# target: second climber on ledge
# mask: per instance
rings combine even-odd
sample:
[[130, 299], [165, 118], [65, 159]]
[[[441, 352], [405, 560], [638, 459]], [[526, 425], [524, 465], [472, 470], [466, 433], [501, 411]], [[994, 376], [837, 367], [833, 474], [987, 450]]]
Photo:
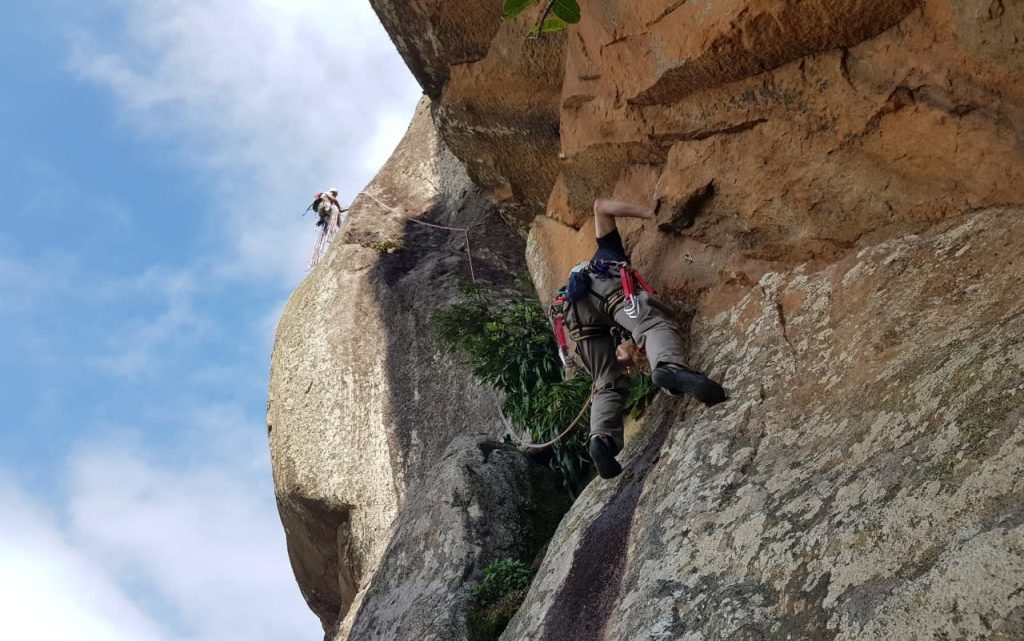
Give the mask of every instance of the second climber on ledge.
[[338, 194], [338, 189], [333, 187], [324, 192], [320, 192], [316, 194], [310, 208], [314, 210], [318, 216], [317, 226], [322, 228], [326, 231], [329, 225], [338, 225], [340, 222], [340, 215], [348, 211], [348, 208], [342, 208], [337, 198]]
[[594, 386], [588, 450], [601, 478], [616, 477], [622, 469], [616, 457], [623, 447], [623, 412], [629, 389], [622, 365], [616, 357], [616, 328], [624, 329], [647, 355], [654, 384], [673, 395], [690, 394], [708, 406], [727, 400], [725, 392], [718, 383], [689, 367], [684, 356], [683, 342], [671, 317], [671, 310], [655, 297], [645, 282], [630, 266], [615, 219], [621, 217], [655, 219], [655, 211], [632, 203], [601, 199], [594, 203], [597, 250], [590, 261], [577, 265], [571, 272], [567, 286], [560, 290], [551, 311], [561, 354], [567, 358], [566, 331], [575, 343], [575, 354], [592, 377]]

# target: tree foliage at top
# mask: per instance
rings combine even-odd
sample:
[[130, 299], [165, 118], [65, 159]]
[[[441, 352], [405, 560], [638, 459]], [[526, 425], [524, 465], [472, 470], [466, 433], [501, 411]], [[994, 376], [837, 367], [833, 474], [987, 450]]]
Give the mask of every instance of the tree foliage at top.
[[[569, 25], [579, 23], [581, 15], [580, 8], [577, 0], [545, 0], [545, 7], [538, 21], [528, 35], [535, 37], [543, 33], [559, 32], [565, 30]], [[543, 0], [504, 0], [503, 9], [503, 19], [510, 20], [516, 18], [528, 8], [537, 4]]]

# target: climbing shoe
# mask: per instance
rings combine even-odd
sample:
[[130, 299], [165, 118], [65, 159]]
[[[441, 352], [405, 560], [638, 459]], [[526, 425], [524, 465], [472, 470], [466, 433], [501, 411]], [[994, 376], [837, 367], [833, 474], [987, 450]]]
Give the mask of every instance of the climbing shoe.
[[727, 400], [724, 389], [717, 383], [704, 375], [675, 365], [664, 365], [654, 369], [652, 373], [652, 381], [671, 395], [690, 394], [706, 405], [711, 406]]
[[615, 458], [616, 450], [615, 446], [611, 439], [605, 436], [595, 436], [590, 439], [588, 447], [590, 456], [601, 478], [608, 479], [618, 476], [622, 471], [622, 467]]

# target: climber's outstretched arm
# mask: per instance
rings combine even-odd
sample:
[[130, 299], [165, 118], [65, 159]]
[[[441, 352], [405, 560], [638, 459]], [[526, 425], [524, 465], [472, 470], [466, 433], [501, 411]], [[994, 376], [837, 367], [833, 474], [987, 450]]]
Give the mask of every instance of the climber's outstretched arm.
[[595, 228], [595, 236], [600, 238], [615, 230], [616, 226], [615, 217], [626, 217], [648, 219], [655, 219], [655, 214], [652, 209], [633, 203], [607, 199], [597, 199], [594, 204]]

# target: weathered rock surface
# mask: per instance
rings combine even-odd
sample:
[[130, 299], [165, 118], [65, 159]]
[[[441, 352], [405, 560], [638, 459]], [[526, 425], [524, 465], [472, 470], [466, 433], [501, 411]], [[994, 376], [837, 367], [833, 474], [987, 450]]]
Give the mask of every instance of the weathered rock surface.
[[547, 468], [531, 461], [512, 447], [498, 443], [488, 436], [465, 435], [456, 439], [424, 482], [412, 490], [394, 526], [394, 535], [356, 611], [334, 638], [367, 641], [453, 641], [467, 638], [465, 614], [474, 606], [468, 588], [481, 578], [486, 564], [503, 559], [516, 559], [529, 563], [540, 547], [549, 539], [565, 509], [556, 498], [561, 494], [558, 478]]
[[[628, 243], [646, 268], [655, 266], [674, 295], [731, 279], [757, 281], [767, 261], [791, 266], [808, 261], [831, 263], [857, 248], [898, 234], [918, 232], [941, 220], [985, 207], [1024, 201], [1024, 6], [937, 0], [919, 3], [883, 2], [687, 2], [648, 30], [642, 7], [663, 3], [607, 3], [616, 10], [592, 8], [568, 47], [561, 119], [563, 165], [546, 214], [582, 232], [554, 225], [534, 226], [532, 234], [555, 255], [569, 253], [592, 235], [586, 224], [593, 198], [610, 194], [649, 203], [657, 181], [666, 200], [658, 221], [668, 232], [627, 225]], [[777, 36], [763, 68], [735, 78], [735, 46], [757, 51]], [[671, 74], [688, 78], [670, 102], [635, 100]], [[671, 48], [679, 65], [654, 68], [652, 60], [665, 55], [660, 27], [671, 20], [684, 20], [674, 29], [681, 41]], [[714, 196], [671, 224], [690, 197], [711, 183]], [[714, 267], [695, 274], [687, 254], [703, 263]], [[863, 42], [852, 42], [849, 34], [876, 34]]]
[[471, 178], [497, 201], [505, 218], [525, 231], [533, 217], [542, 210], [558, 171], [559, 131], [559, 97], [562, 83], [564, 36], [539, 39], [524, 38], [528, 26], [521, 22], [501, 22], [501, 1], [465, 2], [434, 0], [412, 3], [401, 0], [370, 0], [409, 67], [434, 102], [434, 112], [442, 137], [456, 156], [463, 160]]
[[[368, 578], [388, 543], [390, 528], [410, 486], [418, 485], [457, 434], [495, 424], [495, 395], [476, 384], [466, 367], [444, 353], [427, 325], [428, 314], [454, 296], [457, 284], [470, 278], [464, 235], [407, 222], [402, 215], [454, 227], [481, 224], [470, 233], [476, 278], [501, 283], [522, 266], [522, 243], [495, 212], [493, 205], [469, 180], [461, 166], [439, 139], [424, 103], [397, 151], [364, 194], [357, 198], [335, 246], [290, 298], [279, 324], [272, 361], [268, 422], [276, 491], [293, 566], [305, 598], [328, 629], [344, 615], [361, 584]], [[394, 244], [402, 247], [395, 254], [385, 251]]]
[[527, 600], [502, 638], [507, 640], [730, 639], [1024, 639], [1024, 280], [1024, 208], [987, 210], [928, 231], [869, 246], [819, 271], [807, 265], [767, 273], [738, 300], [711, 292], [701, 302], [692, 330], [694, 363], [723, 379], [733, 399], [710, 409], [662, 398], [647, 419], [643, 434], [627, 448], [625, 472], [617, 481], [591, 484], [561, 525]]

